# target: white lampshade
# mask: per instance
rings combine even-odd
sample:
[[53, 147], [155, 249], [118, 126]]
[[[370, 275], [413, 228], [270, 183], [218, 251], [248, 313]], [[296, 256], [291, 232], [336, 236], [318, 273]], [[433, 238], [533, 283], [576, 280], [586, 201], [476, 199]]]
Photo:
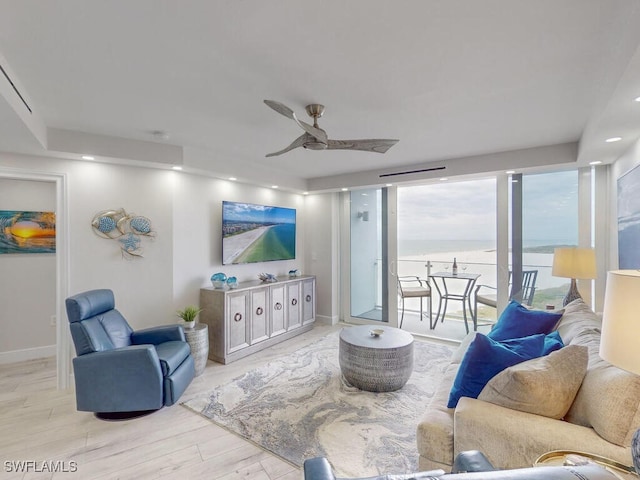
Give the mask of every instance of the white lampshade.
[[552, 272], [553, 276], [576, 279], [592, 279], [596, 278], [596, 263], [595, 250], [591, 248], [585, 248], [570, 247], [566, 248], [555, 248], [554, 253]]
[[601, 358], [618, 367], [636, 374], [640, 374], [640, 350], [638, 341], [640, 337], [640, 270], [619, 270], [608, 272], [607, 277], [603, 314], [600, 353]]

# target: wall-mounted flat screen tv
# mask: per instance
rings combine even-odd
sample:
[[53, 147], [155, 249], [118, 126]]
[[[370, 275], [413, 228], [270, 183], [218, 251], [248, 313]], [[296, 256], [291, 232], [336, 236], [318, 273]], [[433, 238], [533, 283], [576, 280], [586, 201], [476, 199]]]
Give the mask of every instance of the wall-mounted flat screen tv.
[[296, 209], [234, 202], [223, 201], [222, 212], [222, 230], [223, 234], [222, 249], [222, 265], [249, 263], [295, 259], [296, 231]]

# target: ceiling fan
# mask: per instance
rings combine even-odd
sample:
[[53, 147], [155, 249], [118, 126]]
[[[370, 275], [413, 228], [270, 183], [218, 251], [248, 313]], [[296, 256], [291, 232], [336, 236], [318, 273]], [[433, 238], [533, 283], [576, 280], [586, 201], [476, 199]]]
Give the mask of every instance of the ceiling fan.
[[306, 106], [306, 111], [308, 115], [312, 117], [314, 121], [313, 126], [298, 119], [294, 111], [285, 105], [279, 102], [271, 100], [264, 100], [264, 103], [277, 112], [286, 117], [295, 121], [305, 132], [284, 149], [276, 152], [267, 154], [266, 157], [277, 156], [299, 147], [312, 150], [338, 149], [345, 150], [358, 150], [379, 153], [384, 153], [400, 140], [394, 139], [371, 139], [349, 140], [334, 140], [328, 139], [326, 132], [318, 126], [317, 119], [323, 115], [325, 106], [318, 104], [311, 104]]

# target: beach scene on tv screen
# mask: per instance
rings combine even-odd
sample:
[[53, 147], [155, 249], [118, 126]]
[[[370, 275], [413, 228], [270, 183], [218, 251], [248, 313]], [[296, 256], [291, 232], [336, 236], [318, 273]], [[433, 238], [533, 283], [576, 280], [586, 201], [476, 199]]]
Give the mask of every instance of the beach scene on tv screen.
[[295, 259], [295, 235], [296, 209], [224, 201], [223, 206], [223, 265]]

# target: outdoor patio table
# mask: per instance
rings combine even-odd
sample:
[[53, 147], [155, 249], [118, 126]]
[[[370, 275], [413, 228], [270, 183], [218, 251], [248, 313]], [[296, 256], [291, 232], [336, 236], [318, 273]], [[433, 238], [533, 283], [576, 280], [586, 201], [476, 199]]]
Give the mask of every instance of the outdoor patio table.
[[[474, 331], [478, 330], [471, 302], [471, 295], [474, 285], [481, 274], [469, 273], [459, 273], [455, 274], [447, 272], [438, 272], [430, 275], [433, 280], [433, 285], [438, 293], [439, 297], [439, 302], [438, 309], [435, 320], [434, 329], [437, 324], [439, 319], [443, 322], [445, 317], [449, 300], [461, 301], [463, 309], [463, 316], [465, 324], [466, 332], [469, 333], [467, 317], [467, 306], [474, 324]], [[462, 293], [456, 293], [450, 292], [447, 282], [451, 280], [462, 281], [466, 282]]]

